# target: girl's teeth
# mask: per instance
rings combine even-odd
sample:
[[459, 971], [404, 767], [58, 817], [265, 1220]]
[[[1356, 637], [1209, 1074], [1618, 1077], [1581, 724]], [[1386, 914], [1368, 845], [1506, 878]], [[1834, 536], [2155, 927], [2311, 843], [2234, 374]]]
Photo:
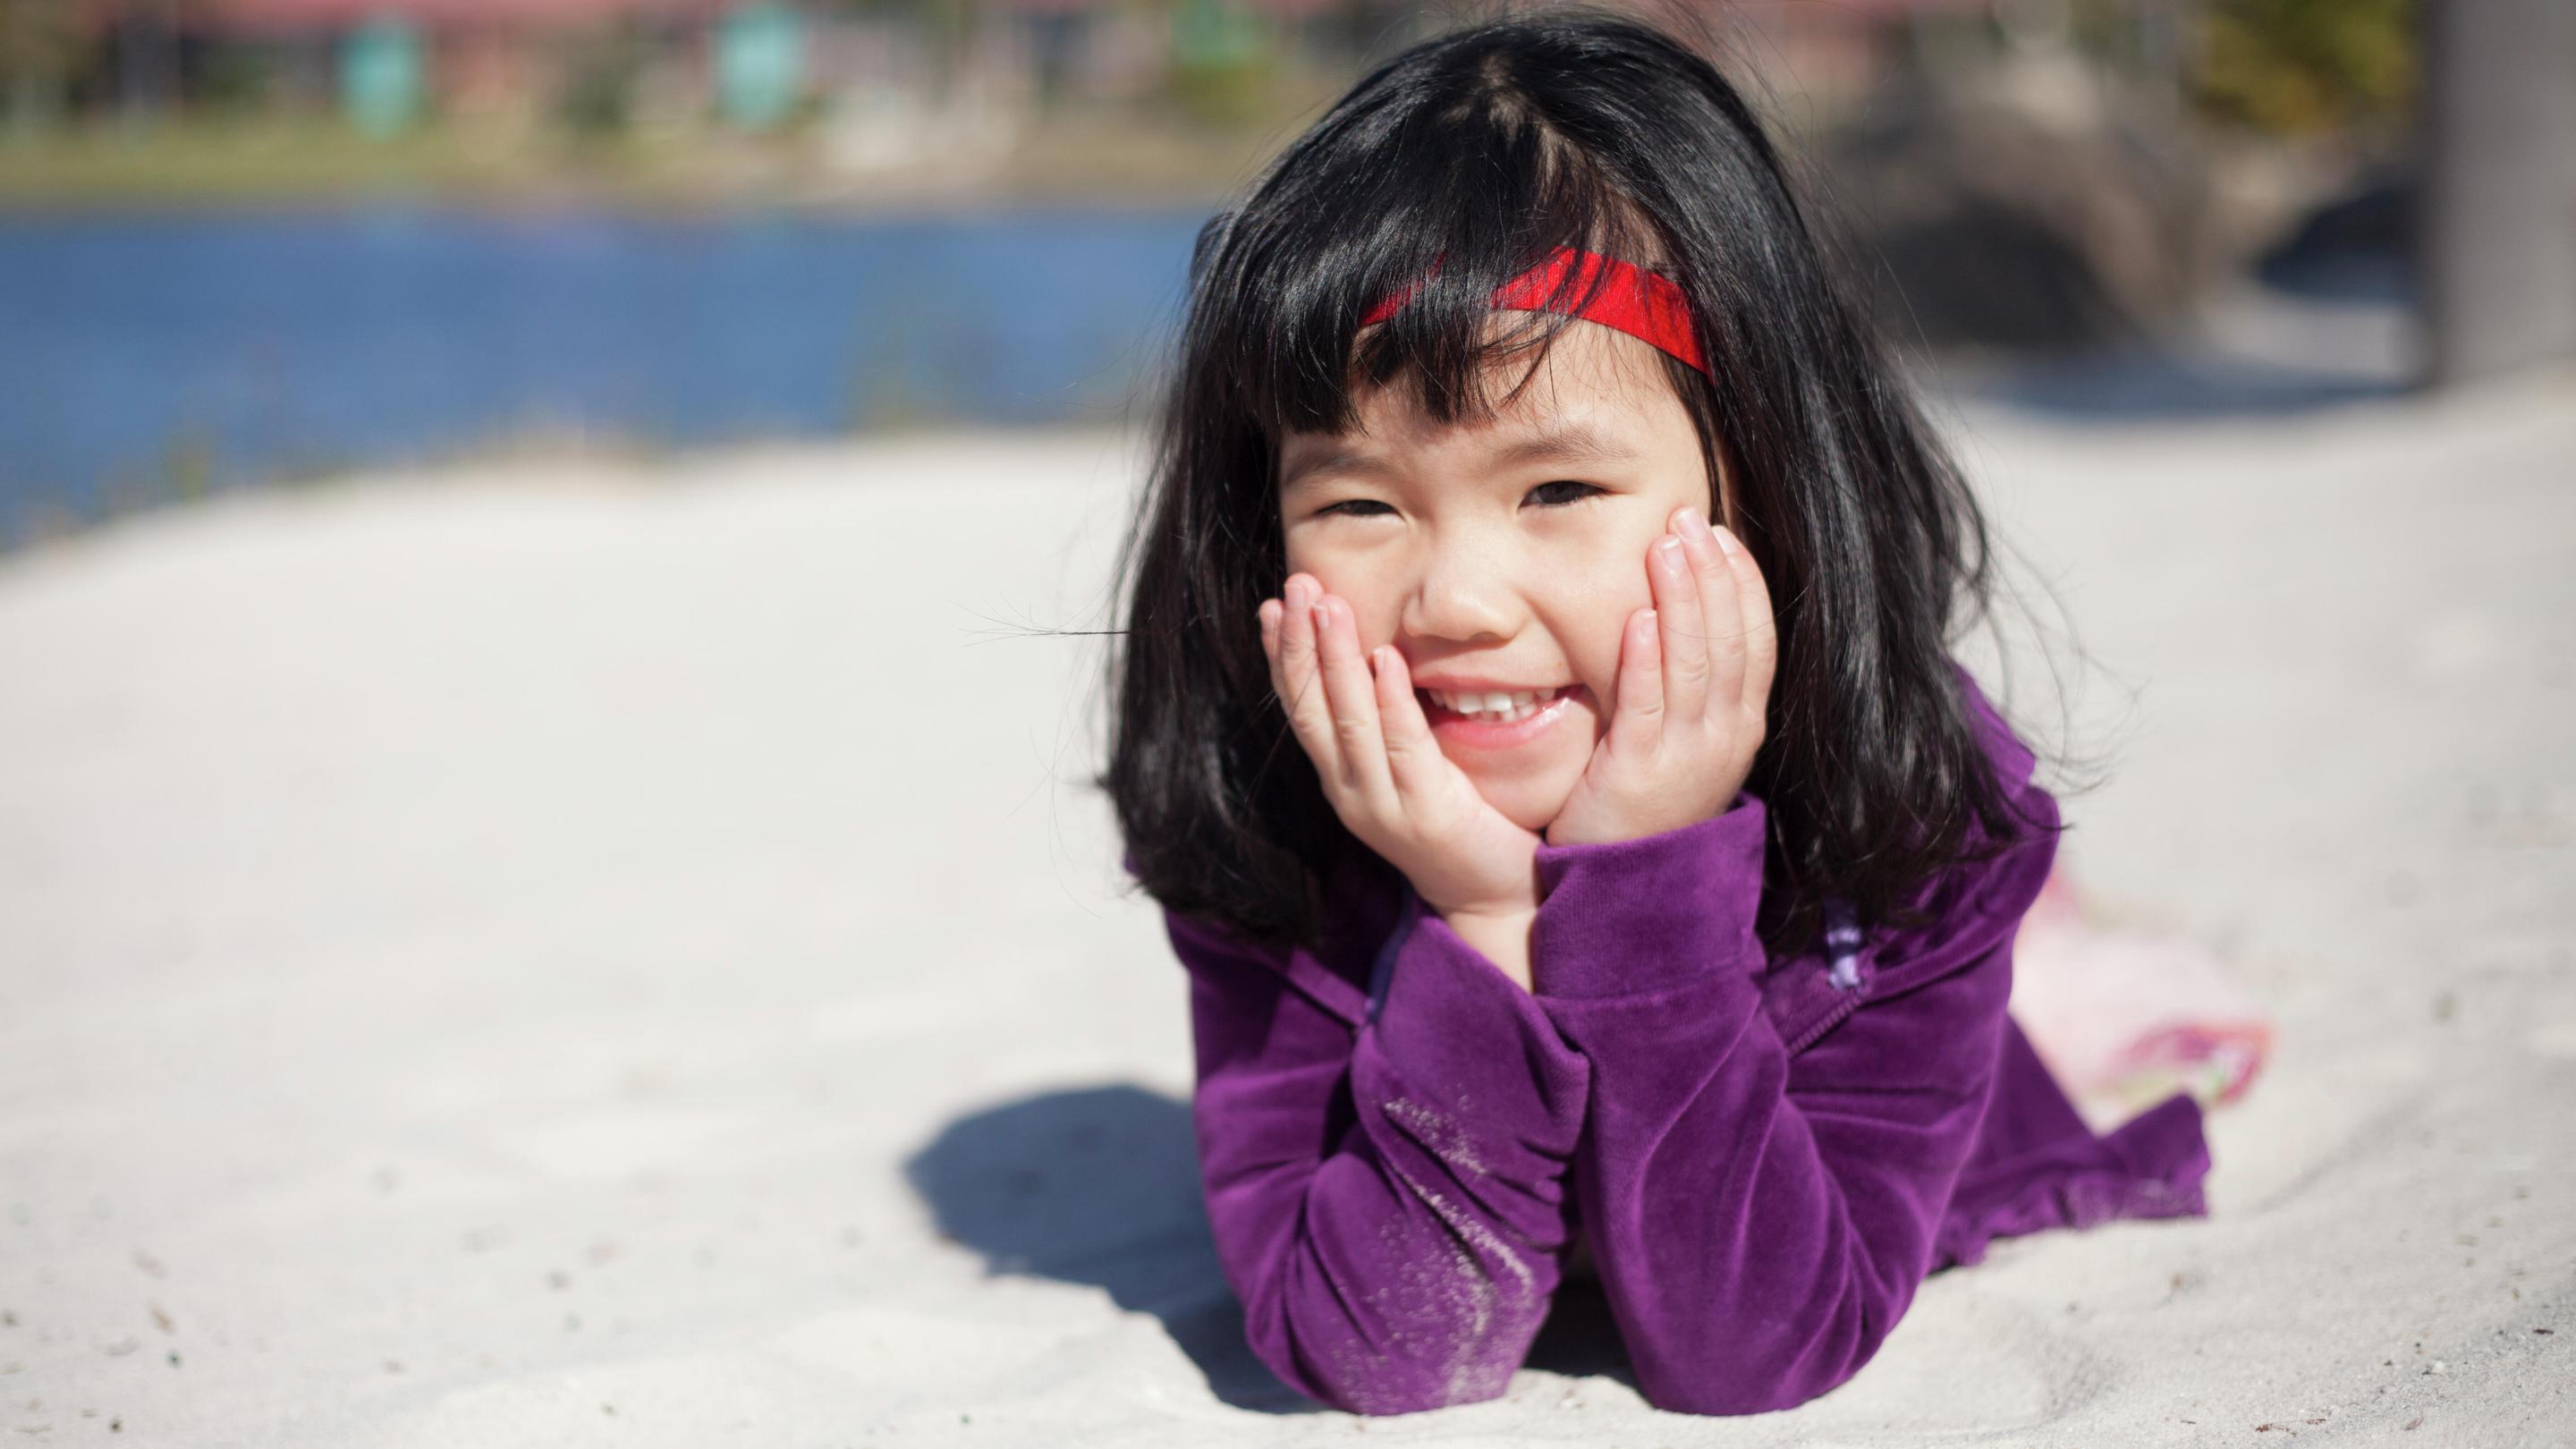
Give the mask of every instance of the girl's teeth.
[[1434, 700], [1452, 711], [1489, 721], [1510, 722], [1525, 718], [1554, 700], [1562, 689], [1539, 691], [1453, 694], [1441, 691], [1428, 691]]

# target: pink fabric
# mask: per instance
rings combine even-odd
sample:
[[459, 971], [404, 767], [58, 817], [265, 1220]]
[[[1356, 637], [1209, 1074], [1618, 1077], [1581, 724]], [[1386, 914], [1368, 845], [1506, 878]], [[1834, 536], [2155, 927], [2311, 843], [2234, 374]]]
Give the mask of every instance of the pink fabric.
[[2091, 1119], [2106, 1120], [2184, 1090], [2208, 1108], [2239, 1100], [2250, 1087], [2273, 1048], [2274, 1022], [2213, 952], [2184, 935], [2116, 924], [2085, 899], [2060, 862], [2021, 926], [2011, 1007], [2043, 1062]]

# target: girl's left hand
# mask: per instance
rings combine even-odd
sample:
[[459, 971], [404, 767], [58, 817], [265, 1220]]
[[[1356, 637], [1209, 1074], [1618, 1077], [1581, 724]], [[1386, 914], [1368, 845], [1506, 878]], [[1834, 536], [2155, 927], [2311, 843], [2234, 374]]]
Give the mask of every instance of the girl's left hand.
[[1697, 823], [1723, 812], [1740, 790], [1766, 734], [1767, 703], [1776, 657], [1775, 625], [1766, 585], [1750, 554], [1731, 533], [1710, 527], [1693, 508], [1684, 508], [1648, 552], [1648, 574], [1656, 603], [1631, 615], [1624, 633], [1611, 724], [1558, 816], [1544, 832], [1549, 845], [1610, 842], [1652, 835]]

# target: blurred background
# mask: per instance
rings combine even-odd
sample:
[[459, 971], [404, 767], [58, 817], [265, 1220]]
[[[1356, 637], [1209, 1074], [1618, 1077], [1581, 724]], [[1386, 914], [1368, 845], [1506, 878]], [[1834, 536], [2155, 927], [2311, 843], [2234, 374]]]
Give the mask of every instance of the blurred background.
[[[1381, 0], [0, 0], [0, 544], [14, 545], [174, 498], [402, 462], [561, 449], [649, 453], [692, 444], [915, 427], [1133, 421], [1176, 308], [1190, 236], [1216, 203], [1366, 67], [1460, 16]], [[2566, 354], [2576, 333], [2575, 68], [2564, 0], [1835, 0], [1707, 3], [1702, 15], [1851, 229], [1894, 332], [1950, 385], [2050, 410], [2135, 416], [2337, 403]]]
[[[0, 0], [0, 1434], [213, 1446], [1198, 1445], [1341, 1438], [1253, 1359], [1200, 1209], [1185, 991], [1151, 899], [1130, 892], [1096, 770], [1113, 561], [1144, 470], [1137, 444], [1202, 219], [1366, 67], [1467, 13], [1348, 0]], [[2279, 1027], [2260, 1086], [2213, 1118], [2211, 1217], [2055, 1234], [1926, 1291], [1883, 1356], [1787, 1435], [1845, 1442], [2134, 1443], [2151, 1424], [2337, 1425], [2337, 1443], [2576, 1443], [2565, 1363], [2576, 1178], [2563, 1103], [2576, 1088], [2576, 366], [2576, 0], [1709, 0], [1701, 19], [1853, 240], [1851, 259], [2011, 551], [2061, 604], [2082, 660], [1960, 652], [2045, 755], [2074, 831], [2058, 855], [2108, 946], [2148, 975], [2202, 952]], [[1675, 1426], [1595, 1367], [1602, 1332], [1507, 1403], [1459, 1410], [1477, 1445], [1670, 1442]]]

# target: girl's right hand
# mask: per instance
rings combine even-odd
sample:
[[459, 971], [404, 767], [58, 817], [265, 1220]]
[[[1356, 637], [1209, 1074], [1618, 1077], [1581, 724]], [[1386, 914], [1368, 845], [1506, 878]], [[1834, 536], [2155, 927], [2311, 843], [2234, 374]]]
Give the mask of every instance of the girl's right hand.
[[1416, 697], [1401, 653], [1389, 645], [1364, 659], [1348, 602], [1323, 593], [1319, 581], [1301, 572], [1286, 580], [1283, 599], [1265, 600], [1260, 607], [1261, 632], [1273, 684], [1334, 808], [1350, 832], [1405, 874], [1424, 903], [1443, 916], [1525, 917], [1537, 909], [1536, 833], [1509, 820], [1481, 795], [1467, 775], [1442, 752]]

